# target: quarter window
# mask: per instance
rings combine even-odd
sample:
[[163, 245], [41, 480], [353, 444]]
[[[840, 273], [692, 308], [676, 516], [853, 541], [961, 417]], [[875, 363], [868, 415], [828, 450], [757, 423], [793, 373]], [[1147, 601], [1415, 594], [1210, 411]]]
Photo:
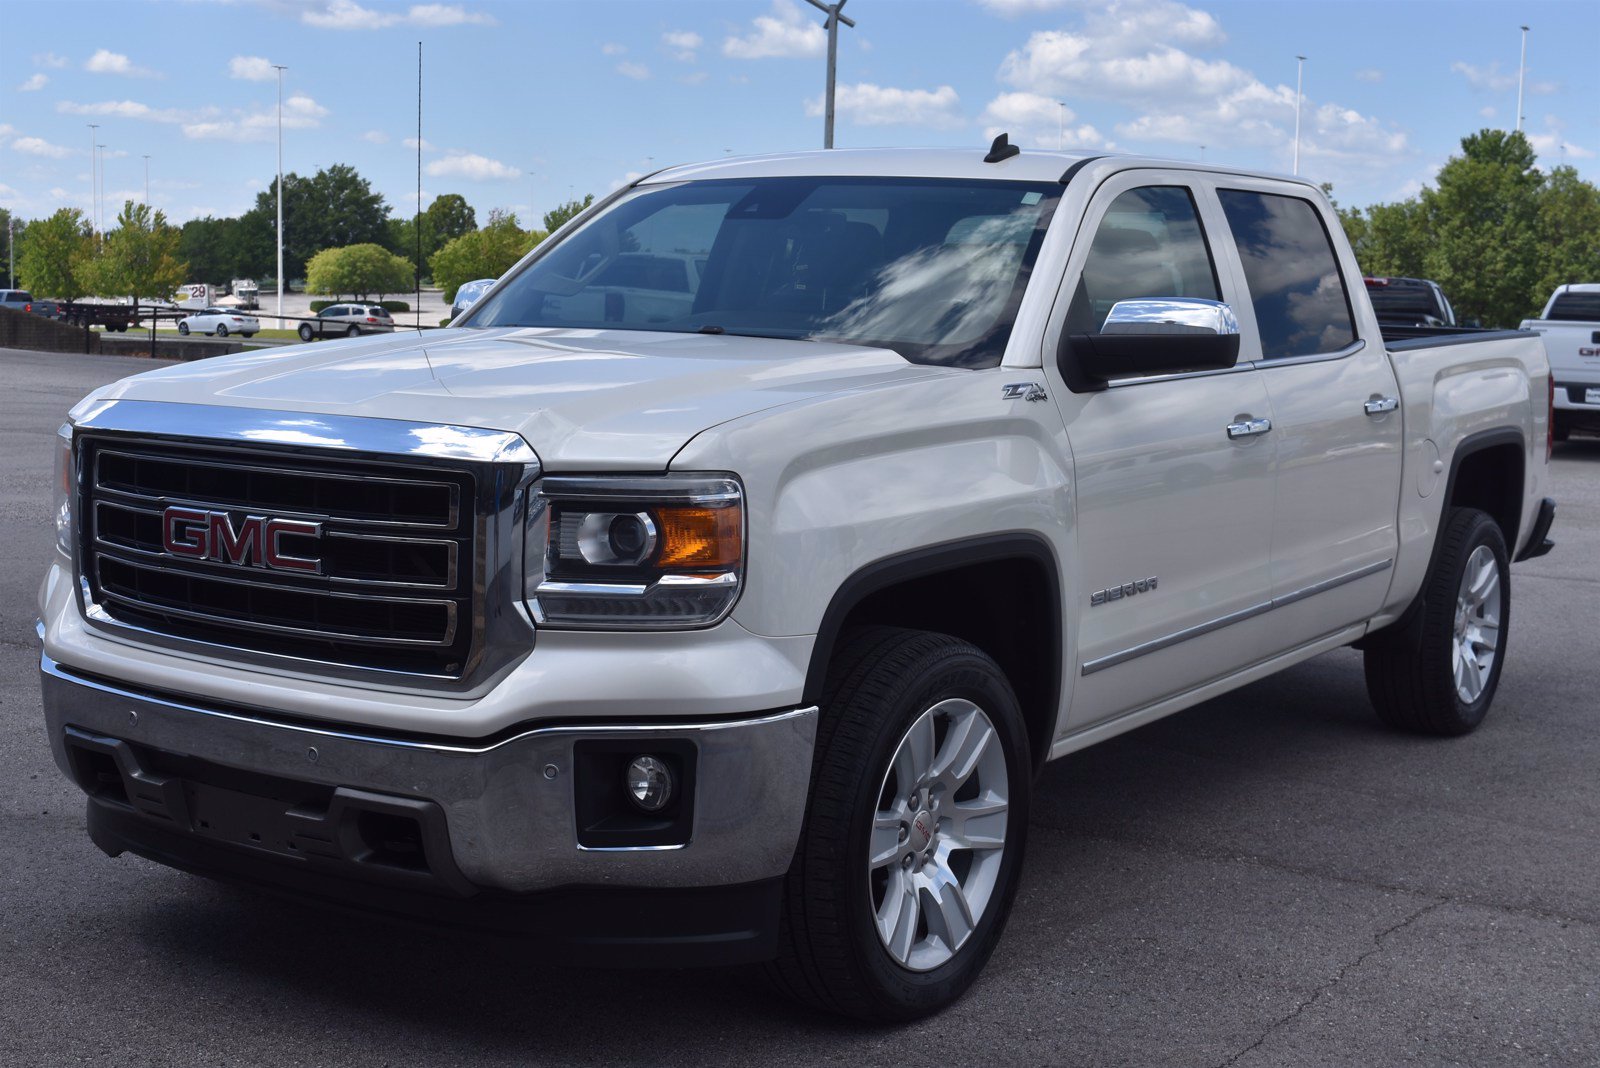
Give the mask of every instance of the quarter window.
[[1069, 309], [1065, 330], [1070, 334], [1099, 333], [1111, 308], [1118, 302], [1131, 299], [1183, 297], [1221, 300], [1213, 261], [1189, 190], [1176, 186], [1151, 186], [1125, 191], [1113, 201], [1098, 226]]
[[1273, 359], [1333, 352], [1352, 344], [1356, 337], [1347, 295], [1328, 234], [1315, 207], [1306, 200], [1288, 196], [1233, 190], [1217, 191], [1240, 255], [1255, 314], [1264, 359]]

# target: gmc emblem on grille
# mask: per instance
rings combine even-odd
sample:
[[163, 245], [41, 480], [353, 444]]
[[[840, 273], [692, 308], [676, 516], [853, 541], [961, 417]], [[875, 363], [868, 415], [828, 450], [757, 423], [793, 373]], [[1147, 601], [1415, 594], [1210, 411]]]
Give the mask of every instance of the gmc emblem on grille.
[[321, 574], [321, 562], [319, 558], [288, 555], [283, 549], [281, 540], [285, 535], [318, 538], [321, 532], [321, 523], [247, 515], [237, 527], [230, 513], [169, 506], [162, 513], [163, 544], [167, 554], [240, 566]]

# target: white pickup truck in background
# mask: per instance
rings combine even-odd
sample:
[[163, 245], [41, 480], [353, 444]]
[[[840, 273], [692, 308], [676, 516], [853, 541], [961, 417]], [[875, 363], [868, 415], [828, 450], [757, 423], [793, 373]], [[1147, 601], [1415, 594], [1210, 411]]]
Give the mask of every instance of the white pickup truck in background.
[[1456, 330], [1386, 341], [1333, 208], [1314, 184], [1187, 162], [1018, 152], [999, 139], [990, 151], [836, 151], [729, 160], [659, 171], [594, 206], [542, 243], [448, 329], [251, 352], [156, 370], [95, 391], [59, 430], [56, 556], [39, 594], [45, 721], [57, 764], [87, 793], [89, 833], [101, 848], [355, 907], [534, 933], [543, 951], [606, 964], [767, 962], [778, 986], [815, 1005], [872, 1019], [908, 1019], [946, 1006], [974, 981], [1000, 937], [1020, 877], [1033, 781], [1042, 764], [1343, 645], [1359, 645], [1376, 711], [1398, 729], [1446, 736], [1472, 731], [1489, 710], [1506, 656], [1512, 561], [1549, 551], [1550, 372], [1537, 334]]
[[1576, 428], [1600, 434], [1600, 282], [1560, 285], [1552, 295], [1538, 319], [1524, 321], [1519, 328], [1533, 331], [1543, 336], [1551, 368], [1554, 393], [1554, 440], [1564, 441]]

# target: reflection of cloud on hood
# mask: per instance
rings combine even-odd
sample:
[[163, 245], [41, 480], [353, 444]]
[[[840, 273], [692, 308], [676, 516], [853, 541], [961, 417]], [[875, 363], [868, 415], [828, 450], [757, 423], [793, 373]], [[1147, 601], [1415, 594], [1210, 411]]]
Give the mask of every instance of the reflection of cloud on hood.
[[952, 229], [941, 246], [920, 248], [879, 269], [870, 292], [824, 320], [817, 334], [904, 341], [922, 344], [971, 344], [994, 326], [1017, 280], [1018, 269], [1037, 218], [1037, 210], [1027, 209], [1008, 215], [963, 220]]

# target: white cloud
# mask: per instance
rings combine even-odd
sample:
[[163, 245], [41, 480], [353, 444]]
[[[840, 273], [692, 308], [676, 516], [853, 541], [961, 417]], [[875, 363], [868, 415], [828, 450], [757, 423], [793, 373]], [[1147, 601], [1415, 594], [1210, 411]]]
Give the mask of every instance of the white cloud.
[[66, 57], [50, 52], [33, 54], [32, 59], [35, 65], [52, 69], [64, 69], [70, 65], [70, 61]]
[[1002, 93], [989, 103], [980, 119], [985, 125], [985, 137], [991, 139], [1003, 132], [1008, 133], [1013, 144], [1047, 150], [1087, 148], [1114, 148], [1092, 124], [1077, 122], [1077, 115], [1054, 99], [1027, 92]]
[[179, 109], [156, 109], [140, 102], [127, 100], [83, 104], [67, 101], [58, 102], [56, 109], [59, 113], [86, 116], [104, 116], [169, 123], [179, 123], [196, 121], [200, 118], [219, 113], [215, 107], [209, 107], [196, 112], [186, 112]]
[[452, 151], [445, 158], [431, 162], [425, 168], [426, 173], [434, 177], [447, 177], [478, 181], [515, 178], [521, 173], [515, 168], [496, 160], [477, 154]]
[[690, 31], [668, 31], [662, 34], [662, 45], [679, 61], [689, 63], [696, 62], [698, 50], [703, 46], [704, 41], [700, 34]]
[[[241, 142], [255, 142], [272, 140], [276, 136], [279, 120], [276, 109], [264, 109], [240, 114], [231, 119], [209, 119], [183, 122], [182, 131], [187, 138], [198, 140], [221, 140]], [[320, 126], [321, 119], [329, 115], [329, 110], [307, 95], [297, 92], [283, 102], [282, 126], [286, 129], [306, 129]]]
[[256, 56], [234, 56], [229, 63], [229, 73], [231, 78], [252, 81], [266, 82], [276, 80], [277, 73], [269, 59]]
[[1357, 81], [1374, 84], [1383, 83], [1385, 76], [1382, 70], [1374, 68], [1363, 68], [1355, 71], [1354, 76]]
[[99, 49], [84, 63], [84, 69], [93, 73], [140, 77], [161, 77], [159, 73], [152, 70], [134, 65], [127, 55], [112, 52], [106, 49]]
[[388, 134], [380, 130], [368, 130], [362, 136], [363, 140], [373, 144], [386, 144], [390, 139]]
[[[1084, 5], [1079, 28], [1035, 32], [1000, 64], [999, 78], [1020, 92], [1052, 100], [1099, 101], [1135, 110], [1135, 117], [1115, 126], [1119, 140], [1275, 149], [1287, 153], [1294, 126], [1296, 95], [1293, 85], [1267, 84], [1239, 65], [1191, 51], [1215, 47], [1227, 40], [1219, 23], [1210, 14], [1170, 0], [1119, 0], [1103, 7]], [[1375, 119], [1334, 103], [1318, 104], [1305, 103], [1301, 155], [1378, 165], [1409, 149], [1407, 135]], [[1037, 143], [1052, 144], [1050, 124], [1028, 127]]]
[[755, 17], [751, 32], [743, 36], [730, 36], [724, 40], [722, 47], [723, 54], [732, 58], [744, 59], [810, 57], [819, 56], [825, 51], [827, 35], [821, 22], [810, 18], [809, 13], [790, 0], [773, 0], [771, 14]]
[[491, 15], [469, 11], [460, 4], [413, 4], [403, 13], [391, 8], [369, 9], [352, 0], [320, 0], [301, 11], [300, 22], [319, 29], [361, 31], [404, 25], [432, 28], [439, 28], [462, 25], [496, 25], [496, 21]]
[[70, 155], [72, 151], [62, 146], [52, 144], [36, 137], [22, 137], [12, 141], [11, 146], [16, 151], [35, 156], [54, 159], [60, 159]]
[[[835, 104], [837, 113], [860, 125], [911, 125], [945, 127], [959, 126], [963, 123], [958, 95], [951, 86], [946, 85], [930, 90], [884, 87], [869, 83], [837, 85]], [[824, 100], [820, 97], [806, 101], [805, 110], [809, 116], [821, 116], [824, 112]]]
[[1462, 76], [1473, 89], [1498, 92], [1504, 91], [1516, 86], [1516, 78], [1509, 74], [1501, 72], [1498, 61], [1490, 63], [1487, 67], [1480, 67], [1461, 61], [1451, 63], [1450, 70]]
[[614, 42], [607, 42], [601, 45], [601, 53], [610, 57], [618, 56], [626, 53], [628, 49], [624, 45]]
[[[415, 150], [419, 147], [419, 142], [417, 138], [411, 137], [403, 139], [403, 145], [407, 148]], [[420, 147], [425, 151], [434, 151], [435, 145], [423, 138], [420, 142]]]
[[16, 132], [14, 127], [9, 124], [0, 123], [0, 138], [7, 137]]
[[1480, 109], [1479, 113], [1481, 117], [1487, 120], [1493, 120], [1497, 115], [1497, 109], [1492, 106], [1486, 106]]
[[636, 80], [647, 80], [650, 76], [650, 70], [646, 65], [630, 61], [625, 61], [616, 65], [616, 71], [626, 77]]
[[690, 85], [698, 85], [703, 83], [708, 80], [709, 76], [708, 72], [704, 70], [697, 70], [680, 76], [677, 80], [683, 84]]
[[49, 81], [49, 77], [41, 72], [36, 72], [17, 87], [18, 91], [23, 92], [31, 92], [41, 90]]

